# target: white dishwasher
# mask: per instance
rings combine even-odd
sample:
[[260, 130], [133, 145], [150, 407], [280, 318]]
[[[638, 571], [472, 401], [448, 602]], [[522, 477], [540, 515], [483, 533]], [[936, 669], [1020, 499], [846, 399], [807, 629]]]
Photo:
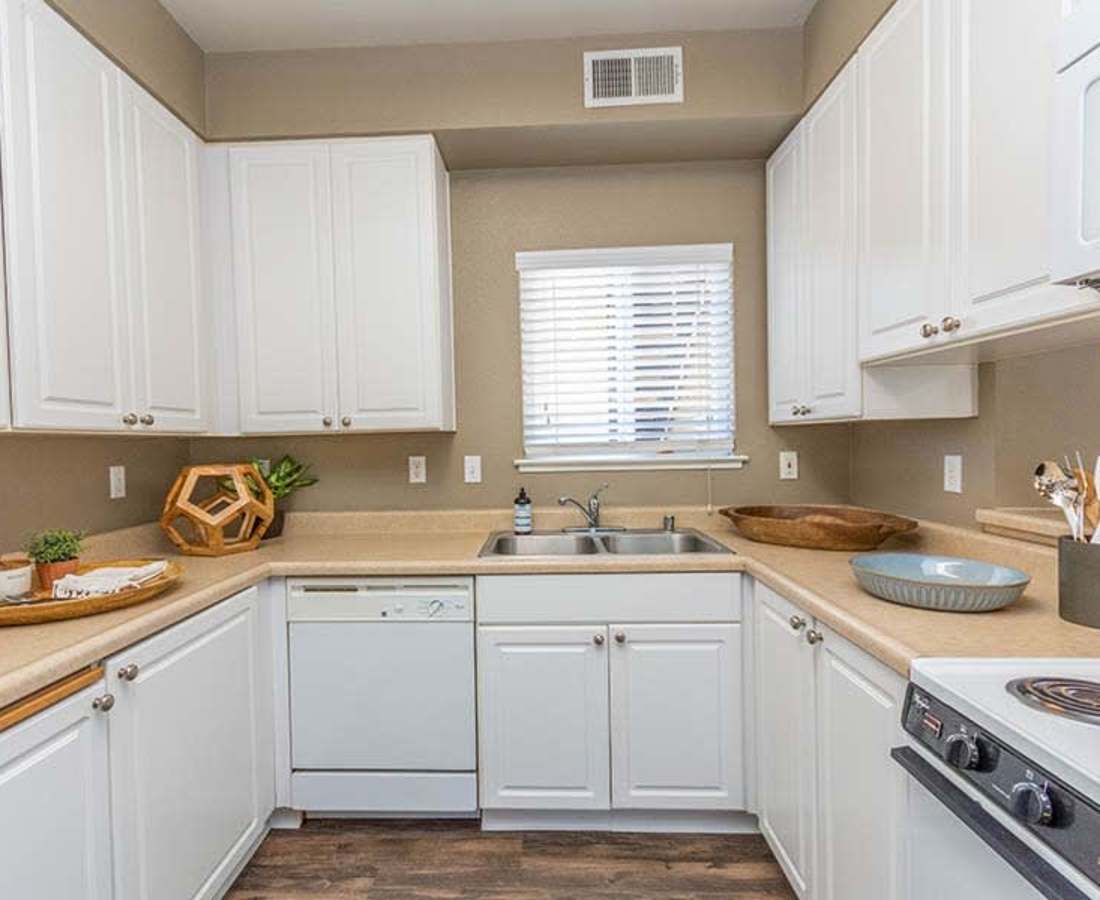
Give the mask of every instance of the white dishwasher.
[[293, 807], [309, 812], [416, 813], [453, 813], [477, 810], [475, 677], [472, 579], [308, 579], [288, 580], [288, 629]]

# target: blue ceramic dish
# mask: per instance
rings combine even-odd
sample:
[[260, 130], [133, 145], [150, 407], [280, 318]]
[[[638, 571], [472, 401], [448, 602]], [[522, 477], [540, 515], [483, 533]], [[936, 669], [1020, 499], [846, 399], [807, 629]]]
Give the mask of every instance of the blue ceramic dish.
[[999, 609], [1015, 601], [1023, 592], [1031, 580], [1028, 574], [1019, 570], [966, 558], [895, 552], [880, 552], [855, 555], [850, 561], [856, 579], [866, 591], [887, 601], [920, 608], [960, 612], [981, 612]]

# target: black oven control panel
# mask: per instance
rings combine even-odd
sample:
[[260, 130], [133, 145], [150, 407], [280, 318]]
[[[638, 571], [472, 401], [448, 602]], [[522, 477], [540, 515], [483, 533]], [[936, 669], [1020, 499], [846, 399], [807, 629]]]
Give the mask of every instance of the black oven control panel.
[[1100, 885], [1100, 807], [1046, 772], [949, 706], [915, 685], [910, 683], [903, 712], [903, 726], [906, 732], [965, 780], [1095, 882]]

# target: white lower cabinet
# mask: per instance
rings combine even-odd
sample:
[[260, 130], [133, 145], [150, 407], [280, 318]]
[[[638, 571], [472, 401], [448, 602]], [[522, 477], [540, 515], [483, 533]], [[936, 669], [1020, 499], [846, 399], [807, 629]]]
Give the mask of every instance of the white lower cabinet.
[[903, 678], [801, 611], [759, 582], [756, 586], [756, 649], [758, 808], [761, 829], [800, 898], [819, 900], [902, 900], [900, 849], [905, 798], [904, 780], [890, 757], [890, 749], [903, 742], [900, 718], [906, 684]]
[[119, 654], [107, 662], [109, 690], [116, 700], [109, 717], [114, 860], [116, 896], [122, 900], [185, 900], [217, 896], [263, 834], [274, 802], [271, 685], [260, 681], [262, 644], [258, 588], [251, 588], [206, 611]]
[[608, 809], [610, 799], [608, 743], [609, 737], [606, 627], [569, 627], [519, 626], [482, 628], [479, 633], [481, 797], [483, 807], [503, 809]]
[[739, 625], [706, 624], [702, 625], [612, 625], [610, 648], [612, 805], [617, 808], [650, 809], [743, 809], [741, 690], [741, 642]]
[[0, 734], [0, 897], [45, 900], [109, 900], [112, 896], [110, 814], [108, 791], [108, 742], [106, 717], [93, 709], [92, 699], [103, 691], [102, 680]]

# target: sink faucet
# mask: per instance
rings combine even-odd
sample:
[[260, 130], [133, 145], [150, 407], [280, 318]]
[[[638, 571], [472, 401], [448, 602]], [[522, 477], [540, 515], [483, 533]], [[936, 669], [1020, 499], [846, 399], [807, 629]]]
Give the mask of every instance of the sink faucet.
[[584, 515], [588, 528], [594, 530], [600, 528], [600, 519], [601, 507], [600, 494], [609, 488], [609, 483], [604, 483], [593, 493], [589, 497], [585, 505], [573, 498], [565, 496], [559, 497], [558, 502], [560, 506], [573, 505]]

